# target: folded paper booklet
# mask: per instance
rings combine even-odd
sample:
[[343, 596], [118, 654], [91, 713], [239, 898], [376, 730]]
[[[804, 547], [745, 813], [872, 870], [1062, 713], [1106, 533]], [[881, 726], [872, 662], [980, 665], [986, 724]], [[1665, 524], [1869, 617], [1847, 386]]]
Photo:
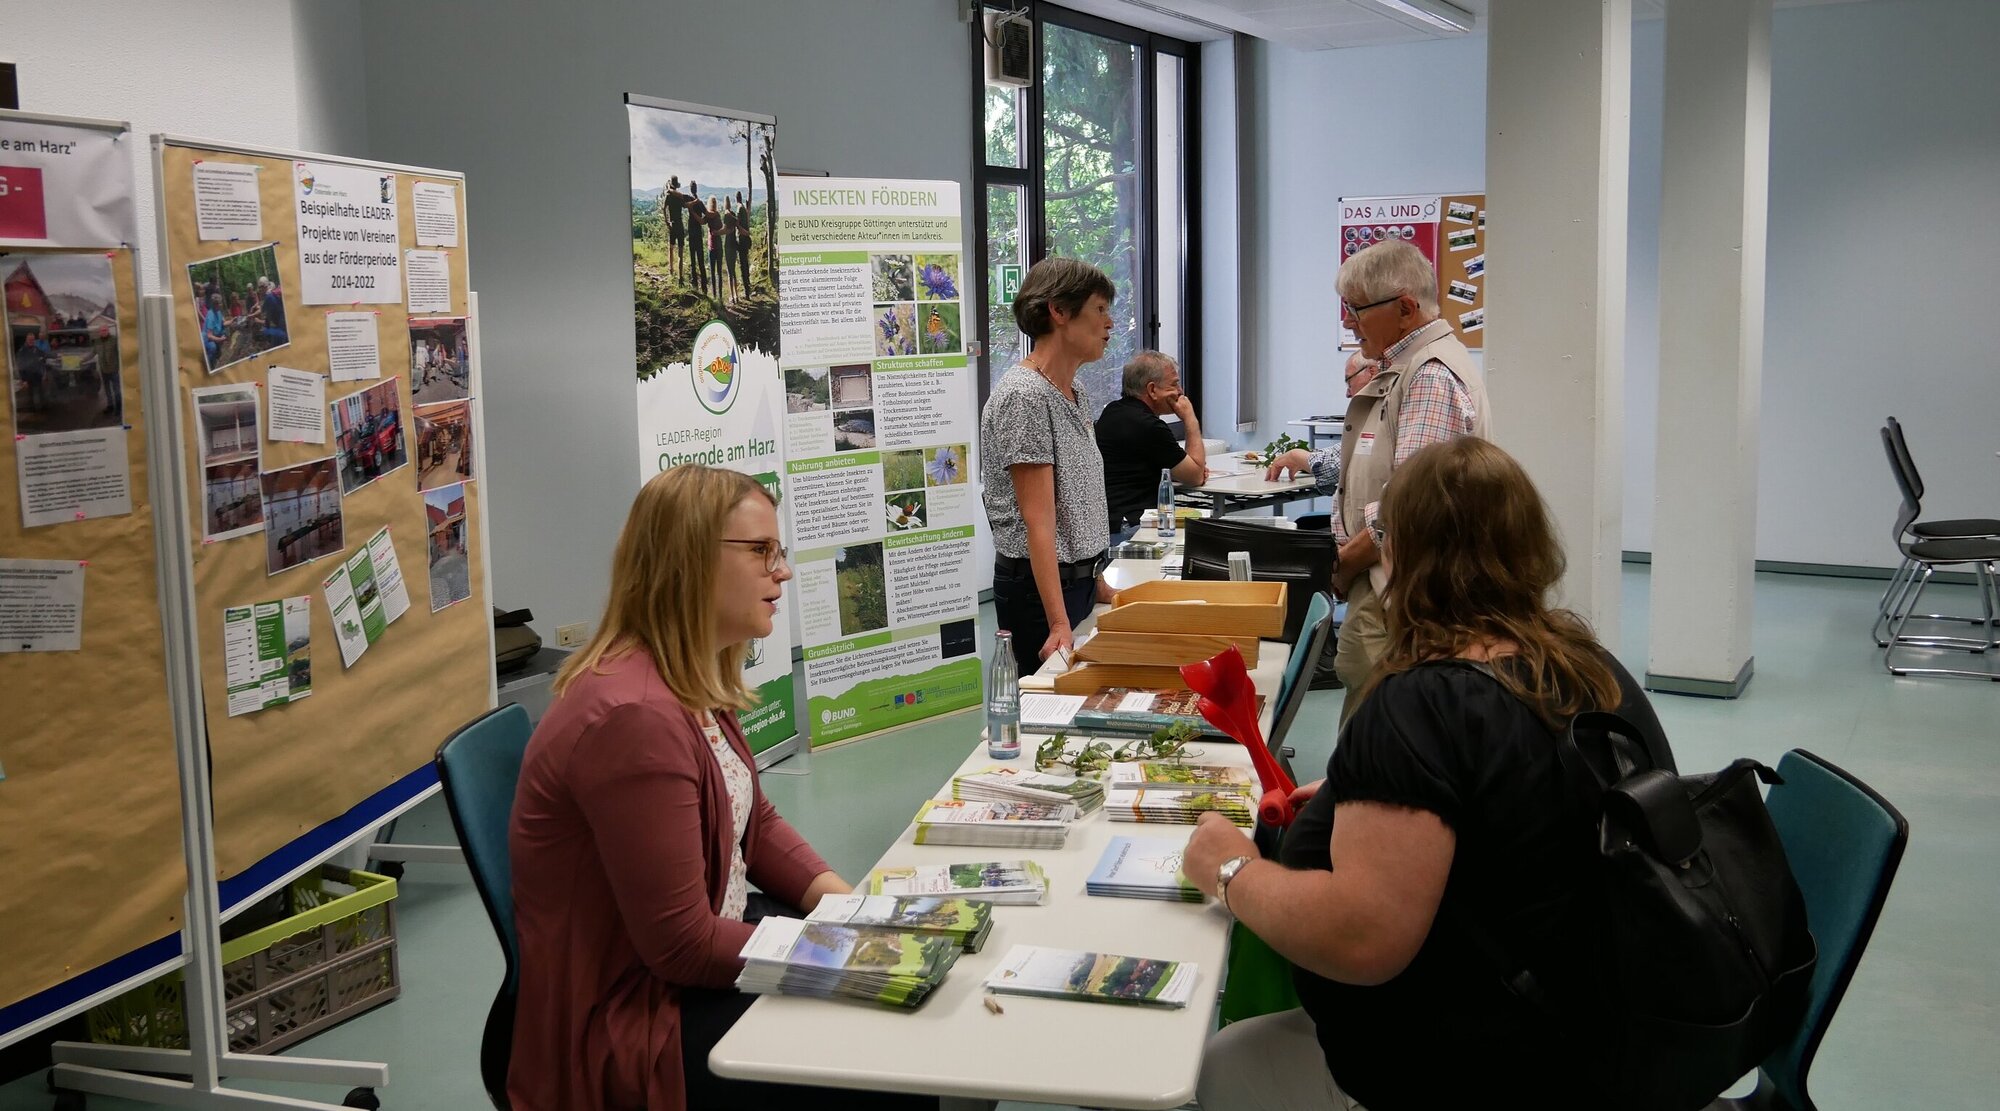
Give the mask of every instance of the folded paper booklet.
[[1099, 896], [1142, 898], [1182, 902], [1202, 902], [1206, 898], [1182, 873], [1182, 857], [1186, 844], [1186, 838], [1116, 836], [1112, 838], [1097, 866], [1086, 882], [1087, 893]]
[[938, 844], [1059, 848], [1065, 843], [1069, 827], [1081, 812], [1071, 803], [989, 802], [932, 799], [926, 802], [916, 816], [915, 843]]
[[1191, 963], [1021, 945], [1012, 947], [984, 984], [990, 992], [1057, 997], [1090, 1001], [1183, 1007], [1191, 1000], [1197, 977], [1197, 966]]
[[1235, 791], [1209, 789], [1196, 792], [1163, 788], [1150, 785], [1143, 787], [1110, 788], [1107, 792], [1105, 811], [1111, 821], [1192, 825], [1206, 812], [1218, 812], [1238, 827], [1249, 828], [1254, 825], [1253, 799], [1249, 796]]
[[978, 952], [992, 928], [992, 904], [965, 899], [930, 896], [904, 897], [854, 894], [824, 896], [806, 921], [823, 922], [855, 928], [924, 935], [937, 935], [952, 938], [964, 952]]
[[1232, 792], [1248, 796], [1257, 793], [1251, 769], [1236, 765], [1202, 764], [1168, 760], [1163, 761], [1115, 762], [1110, 765], [1107, 777], [1107, 786], [1114, 789], [1143, 787], [1163, 792], [1180, 791], [1191, 793], [1216, 792]]
[[781, 917], [763, 918], [740, 953], [746, 963], [736, 982], [739, 990], [756, 994], [784, 994], [862, 1000], [903, 1009], [916, 1007], [934, 990], [959, 956], [960, 948], [952, 939], [941, 935], [898, 934]]
[[930, 865], [911, 865], [876, 868], [861, 885], [869, 894], [897, 896], [940, 895], [1006, 905], [1036, 905], [1043, 901], [1047, 888], [1047, 878], [1042, 868], [1033, 861], [1013, 860]]
[[972, 801], [1013, 801], [1074, 804], [1085, 814], [1095, 811], [1103, 804], [1103, 785], [1094, 779], [1057, 775], [1016, 767], [995, 765], [975, 774], [956, 777], [952, 783], [953, 799]]

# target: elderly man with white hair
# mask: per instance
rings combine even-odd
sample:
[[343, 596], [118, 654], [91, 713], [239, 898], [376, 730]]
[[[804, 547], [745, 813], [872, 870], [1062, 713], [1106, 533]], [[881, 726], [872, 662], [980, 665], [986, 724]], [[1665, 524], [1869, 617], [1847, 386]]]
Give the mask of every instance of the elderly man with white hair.
[[1489, 405], [1480, 370], [1447, 322], [1440, 319], [1435, 271], [1414, 244], [1391, 239], [1351, 255], [1340, 268], [1337, 280], [1343, 322], [1361, 338], [1360, 361], [1350, 360], [1347, 370], [1350, 401], [1337, 459], [1330, 453], [1287, 452], [1270, 469], [1299, 471], [1310, 467], [1323, 483], [1337, 478], [1339, 487], [1332, 525], [1338, 547], [1333, 589], [1349, 603], [1336, 648], [1335, 670], [1350, 693], [1341, 713], [1343, 726], [1359, 705], [1359, 695], [1387, 641], [1381, 594], [1388, 582], [1388, 570], [1381, 562], [1378, 504], [1395, 468], [1422, 448], [1460, 435], [1488, 436]]

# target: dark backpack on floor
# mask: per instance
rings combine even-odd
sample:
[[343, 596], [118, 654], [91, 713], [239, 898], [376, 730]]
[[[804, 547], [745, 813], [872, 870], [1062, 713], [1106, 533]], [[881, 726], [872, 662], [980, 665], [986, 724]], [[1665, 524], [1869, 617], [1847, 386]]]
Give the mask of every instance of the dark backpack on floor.
[[1597, 825], [1597, 885], [1573, 906], [1577, 937], [1588, 939], [1571, 968], [1538, 971], [1508, 958], [1491, 934], [1461, 922], [1513, 992], [1545, 1014], [1567, 1037], [1600, 1092], [1622, 1111], [1691, 1111], [1702, 1108], [1756, 1067], [1799, 1028], [1817, 956], [1803, 902], [1758, 785], [1782, 782], [1774, 771], [1750, 759], [1738, 760], [1715, 774], [1679, 775], [1653, 767], [1638, 729], [1613, 713], [1580, 714], [1556, 743], [1573, 802]]

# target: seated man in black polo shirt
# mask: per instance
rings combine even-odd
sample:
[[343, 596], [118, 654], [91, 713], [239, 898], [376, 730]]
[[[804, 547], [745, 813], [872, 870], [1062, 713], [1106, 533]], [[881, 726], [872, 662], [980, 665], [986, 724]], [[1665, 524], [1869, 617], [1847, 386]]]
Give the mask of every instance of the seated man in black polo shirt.
[[[1102, 458], [1112, 544], [1129, 539], [1144, 511], [1157, 505], [1160, 471], [1169, 468], [1176, 483], [1198, 483], [1206, 479], [1206, 455], [1193, 405], [1182, 391], [1176, 361], [1161, 352], [1148, 350], [1135, 354], [1123, 369], [1123, 396], [1107, 405], [1096, 422], [1095, 436]], [[1160, 418], [1170, 413], [1178, 416], [1186, 432], [1185, 447]]]

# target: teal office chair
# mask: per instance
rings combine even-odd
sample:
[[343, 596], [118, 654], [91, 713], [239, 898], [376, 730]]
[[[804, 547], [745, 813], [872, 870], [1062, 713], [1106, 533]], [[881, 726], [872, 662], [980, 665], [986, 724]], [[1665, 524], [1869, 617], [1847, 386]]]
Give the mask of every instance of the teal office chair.
[[1708, 1111], [1818, 1111], [1807, 1091], [1806, 1075], [1875, 927], [1908, 841], [1908, 823], [1895, 807], [1847, 772], [1802, 749], [1784, 755], [1776, 770], [1785, 782], [1770, 789], [1767, 805], [1804, 898], [1808, 921], [1818, 947], [1818, 964], [1808, 990], [1806, 1014], [1798, 1032], [1760, 1065], [1755, 1089], [1746, 1097], [1718, 1099]]
[[1315, 592], [1310, 599], [1301, 627], [1300, 636], [1294, 644], [1281, 679], [1273, 723], [1268, 740], [1269, 749], [1287, 776], [1298, 782], [1288, 758], [1295, 753], [1283, 743], [1311, 685], [1313, 670], [1333, 630], [1333, 603], [1325, 592]]
[[523, 758], [532, 730], [529, 716], [521, 705], [510, 704], [491, 711], [462, 727], [441, 744], [434, 759], [449, 814], [477, 890], [500, 943], [505, 961], [504, 980], [489, 1011], [481, 1042], [480, 1073], [489, 1098], [498, 1111], [511, 1111], [505, 1091], [518, 988], [518, 945], [511, 892], [511, 868], [508, 843], [510, 817]]

